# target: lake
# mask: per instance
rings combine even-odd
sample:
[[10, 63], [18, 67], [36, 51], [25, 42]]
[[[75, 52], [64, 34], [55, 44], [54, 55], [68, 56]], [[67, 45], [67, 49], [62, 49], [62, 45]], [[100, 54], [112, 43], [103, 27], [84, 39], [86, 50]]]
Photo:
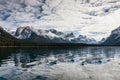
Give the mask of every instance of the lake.
[[0, 80], [120, 80], [120, 47], [80, 47], [74, 48], [70, 47], [72, 48], [0, 48]]

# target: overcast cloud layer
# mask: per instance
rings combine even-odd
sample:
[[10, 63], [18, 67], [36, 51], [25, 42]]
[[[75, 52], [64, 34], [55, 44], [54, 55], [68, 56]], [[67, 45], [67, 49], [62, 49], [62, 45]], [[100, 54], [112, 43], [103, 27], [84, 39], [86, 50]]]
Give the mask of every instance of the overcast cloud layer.
[[32, 26], [36, 28], [45, 29], [53, 28], [58, 30], [61, 31], [74, 31], [75, 33], [79, 33], [83, 35], [88, 35], [86, 36], [94, 38], [98, 40], [99, 40], [104, 37], [107, 37], [113, 29], [118, 28], [116, 27], [120, 26], [120, 0], [0, 0], [0, 25], [6, 28], [11, 29], [15, 29], [20, 26], [26, 26], [24, 25], [31, 26]]

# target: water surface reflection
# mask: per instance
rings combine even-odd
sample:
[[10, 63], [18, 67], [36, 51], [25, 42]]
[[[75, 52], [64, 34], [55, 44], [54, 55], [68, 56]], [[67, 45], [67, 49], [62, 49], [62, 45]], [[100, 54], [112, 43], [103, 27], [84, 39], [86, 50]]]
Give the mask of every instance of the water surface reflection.
[[[119, 63], [120, 55], [120, 47], [82, 47], [78, 48], [74, 48], [60, 49], [56, 48], [52, 49], [38, 48], [14, 48], [16, 49], [10, 48], [1, 48], [0, 51], [0, 80], [120, 80], [118, 73], [119, 75], [120, 73], [120, 61]], [[95, 72], [98, 71], [99, 73]], [[103, 75], [98, 75], [101, 74]]]

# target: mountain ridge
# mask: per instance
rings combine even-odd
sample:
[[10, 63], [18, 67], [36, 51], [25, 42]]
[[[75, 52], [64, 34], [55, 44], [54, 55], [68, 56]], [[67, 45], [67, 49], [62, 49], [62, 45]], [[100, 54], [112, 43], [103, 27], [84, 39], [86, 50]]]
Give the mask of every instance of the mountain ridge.
[[35, 42], [43, 42], [48, 43], [46, 42], [57, 43], [81, 43], [92, 44], [97, 43], [94, 39], [90, 38], [92, 39], [86, 37], [86, 36], [81, 35], [77, 36], [75, 36], [73, 32], [65, 33], [64, 33], [60, 31], [58, 31], [54, 29], [44, 30], [40, 29], [36, 29], [32, 27], [28, 26], [24, 26], [26, 27], [21, 27], [17, 28], [17, 29], [13, 36], [17, 38], [18, 39], [22, 39], [20, 40], [24, 39], [22, 40], [32, 41], [33, 40]]
[[[107, 38], [105, 39], [104, 37], [101, 41], [100, 44], [97, 44], [93, 42], [90, 44], [91, 43], [86, 43], [86, 39], [88, 41], [94, 41], [94, 38], [93, 40], [86, 37], [87, 36], [79, 35], [80, 36], [76, 37], [73, 32], [65, 34], [62, 32], [58, 31], [54, 29], [47, 30], [35, 29], [31, 27], [27, 26], [28, 27], [19, 27], [14, 34], [14, 35], [9, 34], [8, 32], [1, 27], [0, 28], [0, 46], [59, 46], [57, 45], [62, 46], [79, 46], [77, 45], [82, 46], [80, 45], [87, 46], [91, 45], [95, 46], [99, 45], [100, 46], [120, 46], [120, 27], [119, 27], [112, 31], [110, 36]], [[55, 35], [57, 36], [52, 36], [52, 39], [51, 36], [47, 35], [50, 32]], [[21, 37], [25, 37], [24, 38], [16, 37], [21, 35]], [[80, 42], [81, 40], [83, 42]], [[59, 34], [59, 38], [58, 36]], [[77, 42], [78, 40], [79, 42]], [[45, 32], [47, 33], [44, 33]], [[62, 38], [63, 37], [65, 38]]]
[[23, 40], [18, 39], [9, 34], [9, 33], [2, 28], [0, 28], [0, 47], [45, 47], [49, 48], [50, 47], [68, 47], [72, 46], [70, 47], [74, 46], [72, 47], [79, 46], [89, 46], [86, 44], [84, 44], [82, 43], [77, 44], [73, 43], [75, 44], [71, 43], [48, 43], [50, 42], [47, 43], [35, 42]]
[[103, 45], [120, 45], [120, 25], [118, 28], [114, 29], [111, 33], [111, 34], [105, 41], [104, 43], [103, 41]]

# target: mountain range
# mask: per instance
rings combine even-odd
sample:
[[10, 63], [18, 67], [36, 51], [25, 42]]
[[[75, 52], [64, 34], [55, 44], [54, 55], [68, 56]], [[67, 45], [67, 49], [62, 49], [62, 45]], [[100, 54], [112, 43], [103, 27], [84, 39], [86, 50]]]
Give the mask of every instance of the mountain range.
[[36, 29], [32, 27], [28, 26], [24, 27], [21, 27], [17, 28], [17, 30], [13, 32], [14, 31], [10, 32], [15, 38], [28, 41], [34, 42], [49, 43], [81, 43], [92, 44], [97, 43], [96, 40], [95, 41], [92, 37], [91, 39], [86, 37], [86, 36], [81, 35], [77, 36], [74, 36], [76, 35], [72, 32], [68, 33], [63, 33], [65, 32], [58, 31], [54, 29], [44, 30], [40, 29]]
[[61, 45], [68, 44], [80, 44], [84, 45], [82, 44], [89, 45], [112, 45], [117, 46], [115, 45], [120, 45], [120, 27], [119, 27], [112, 31], [110, 36], [107, 38], [106, 39], [104, 38], [99, 42], [96, 41], [96, 40], [88, 38], [87, 37], [82, 35], [76, 36], [75, 36], [73, 32], [68, 33], [64, 33], [60, 31], [58, 31], [54, 29], [44, 30], [40, 29], [36, 29], [32, 27], [28, 26], [24, 27], [20, 27], [16, 29], [18, 30], [14, 31], [11, 32], [10, 30], [9, 32], [5, 30], [1, 27], [0, 28], [0, 45], [3, 46], [32, 46], [37, 45], [38, 47], [41, 43], [42, 45], [46, 44], [44, 45], [51, 44], [63, 44]]
[[[31, 27], [27, 26], [28, 27], [20, 27], [14, 32], [8, 32], [1, 27], [0, 28], [0, 46], [43, 46], [41, 45], [48, 46], [57, 46], [55, 45], [63, 46], [68, 45], [66, 46], [71, 45], [69, 46], [74, 45], [72, 41], [73, 40], [75, 40], [75, 37], [73, 33], [67, 34], [65, 35], [64, 33], [57, 31], [53, 29], [47, 30], [36, 30]], [[87, 43], [84, 43], [80, 42], [82, 43], [78, 43], [76, 44], [83, 45], [87, 45]], [[64, 38], [63, 38], [60, 36], [64, 36]], [[85, 36], [84, 38], [86, 38]], [[74, 43], [76, 43], [75, 41]]]

